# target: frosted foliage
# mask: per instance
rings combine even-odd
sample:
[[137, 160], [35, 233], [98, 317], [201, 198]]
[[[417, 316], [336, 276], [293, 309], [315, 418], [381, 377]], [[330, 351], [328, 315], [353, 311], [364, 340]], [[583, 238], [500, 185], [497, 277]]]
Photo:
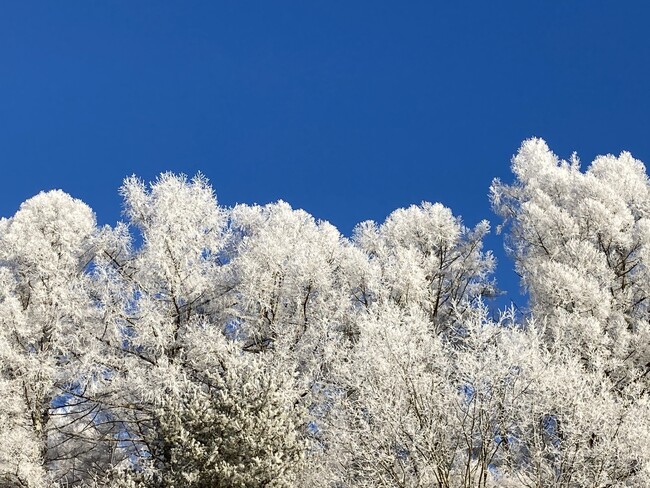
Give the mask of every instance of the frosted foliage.
[[[430, 333], [426, 316], [416, 310], [391, 307], [375, 309], [361, 325], [360, 341], [347, 374], [353, 392], [344, 403], [351, 417], [350, 439], [342, 475], [351, 486], [436, 486], [451, 487], [496, 486], [497, 467], [505, 464], [508, 448], [497, 440], [498, 431], [505, 433], [514, 428], [515, 416], [527, 393], [526, 385], [534, 375], [538, 358], [518, 355], [525, 349], [526, 337], [515, 331], [501, 329], [502, 325], [488, 322], [483, 312], [464, 323], [468, 336], [464, 347], [459, 349]], [[510, 348], [501, 347], [504, 341]]]
[[174, 362], [182, 357], [184, 350], [193, 346], [187, 342], [187, 336], [196, 328], [203, 327], [201, 318], [219, 312], [217, 302], [223, 292], [223, 272], [219, 257], [225, 241], [225, 217], [206, 179], [199, 175], [189, 182], [185, 177], [165, 173], [147, 189], [143, 182], [133, 177], [126, 180], [121, 190], [125, 200], [125, 212], [131, 223], [139, 228], [143, 241], [141, 248], [128, 255], [123, 263], [112, 261], [105, 262], [101, 272], [108, 283], [106, 301], [122, 300], [121, 307], [113, 309], [114, 340], [131, 352], [121, 360], [130, 365], [118, 379], [128, 378], [125, 383], [138, 394], [154, 398], [173, 386], [174, 380], [168, 386], [163, 378], [175, 370]]
[[603, 364], [621, 387], [646, 376], [650, 356], [648, 348], [648, 294], [650, 290], [648, 268], [650, 192], [644, 165], [625, 152], [618, 156], [599, 156], [584, 173], [575, 154], [570, 162], [560, 161], [540, 138], [524, 141], [511, 166], [516, 178], [512, 186], [495, 181], [492, 187], [492, 200], [496, 210], [504, 217], [509, 230], [509, 244], [524, 286], [530, 291], [533, 313], [567, 330], [550, 327], [549, 334], [580, 355], [591, 365]]
[[394, 211], [382, 225], [378, 226], [372, 222], [364, 222], [355, 228], [355, 243], [370, 256], [373, 263], [378, 269], [379, 282], [375, 284], [375, 296], [382, 301], [390, 300], [403, 307], [417, 304], [425, 311], [433, 325], [441, 332], [453, 323], [452, 311], [467, 307], [472, 300], [480, 296], [491, 296], [496, 291], [490, 277], [496, 263], [491, 253], [482, 251], [482, 240], [489, 231], [488, 221], [481, 222], [473, 229], [469, 229], [443, 205], [426, 203]]
[[[356, 318], [367, 303], [366, 292], [370, 274], [367, 257], [343, 238], [335, 228], [326, 222], [318, 222], [303, 210], [295, 210], [283, 202], [262, 206], [239, 205], [232, 210], [231, 219], [232, 230], [240, 238], [231, 264], [237, 283], [233, 291], [233, 306], [229, 309], [233, 320], [239, 325], [238, 332], [246, 352], [268, 354], [275, 369], [294, 374], [293, 385], [297, 403], [306, 409], [306, 421], [315, 429], [325, 429], [330, 419], [332, 400], [339, 388], [334, 366], [339, 360], [345, 346], [356, 334]], [[309, 448], [311, 467], [303, 472], [307, 477], [316, 475], [316, 467], [336, 462], [335, 451], [321, 449], [315, 430], [311, 430], [310, 441], [317, 444]], [[308, 486], [317, 482], [303, 477], [302, 483]], [[318, 482], [324, 482], [322, 475]]]
[[10, 219], [3, 219], [1, 224], [3, 244], [1, 251], [3, 260], [16, 262], [25, 270], [52, 280], [56, 279], [63, 280], [79, 272], [88, 262], [91, 241], [89, 239], [95, 231], [95, 218], [91, 209], [81, 201], [72, 198], [59, 189], [38, 195], [24, 202], [14, 217]]
[[493, 254], [482, 249], [489, 222], [468, 227], [444, 205], [428, 203], [395, 210], [383, 223], [361, 222], [349, 240], [329, 224], [283, 202], [221, 208], [207, 179], [166, 173], [150, 184], [130, 176], [122, 186], [125, 222], [98, 228], [91, 208], [60, 191], [42, 193], [24, 203], [13, 217], [0, 220], [0, 444], [0, 486], [10, 488], [213, 488], [217, 487], [438, 488], [646, 488], [650, 477], [650, 330], [648, 313], [650, 234], [648, 182], [644, 166], [628, 154], [599, 157], [583, 172], [576, 156], [561, 162], [539, 138], [525, 141], [512, 163], [514, 183], [493, 182], [491, 197], [524, 287], [530, 292], [530, 312], [491, 311], [485, 300], [496, 294]]
[[525, 329], [512, 327], [512, 314], [503, 315], [498, 323], [488, 319], [486, 309], [479, 305], [477, 309], [460, 320], [466, 333], [462, 345], [450, 343], [430, 334], [426, 317], [420, 312], [393, 307], [374, 309], [360, 324], [360, 340], [347, 370], [350, 393], [341, 406], [347, 421], [339, 434], [347, 437], [338, 475], [347, 487], [396, 487], [436, 486], [447, 487], [546, 486], [642, 486], [647, 477], [649, 444], [647, 435], [650, 416], [647, 400], [622, 402], [608, 390], [611, 382], [602, 374], [587, 372], [574, 357], [549, 352], [543, 346], [544, 332], [531, 322]]
[[11, 398], [0, 414], [5, 443], [0, 453], [0, 478], [7, 485], [46, 486], [46, 480], [76, 481], [87, 470], [85, 453], [90, 446], [96, 448], [101, 429], [95, 423], [92, 407], [75, 405], [70, 393], [86, 387], [92, 378], [95, 352], [90, 339], [98, 317], [89, 293], [89, 276], [84, 272], [96, 253], [95, 239], [98, 233], [93, 212], [88, 206], [59, 190], [40, 194], [25, 202], [14, 216], [0, 222], [0, 364], [3, 398]]
[[122, 258], [102, 261], [97, 278], [108, 283], [103, 290], [104, 316], [113, 332], [105, 336], [112, 358], [112, 381], [100, 393], [109, 403], [111, 415], [123, 422], [121, 452], [133, 466], [115, 470], [102, 483], [110, 485], [129, 473], [130, 483], [154, 487], [191, 486], [263, 486], [273, 480], [276, 486], [285, 486], [301, 471], [302, 441], [302, 411], [297, 409], [293, 376], [266, 358], [253, 356], [238, 338], [239, 330], [231, 329], [233, 304], [239, 299], [234, 289], [239, 279], [232, 270], [239, 251], [231, 249], [238, 245], [227, 226], [229, 215], [219, 206], [208, 182], [201, 176], [188, 180], [183, 176], [165, 174], [148, 187], [136, 178], [128, 178], [122, 188], [127, 218], [142, 232], [142, 247], [133, 251], [125, 244]]
[[342, 238], [336, 229], [328, 223], [316, 221], [303, 210], [294, 210], [286, 203], [280, 202], [262, 207], [241, 205], [234, 208], [231, 216], [233, 229], [242, 236], [232, 263], [237, 279], [235, 290], [236, 302], [231, 309], [232, 316], [241, 324], [241, 330], [250, 351], [272, 349], [277, 359], [288, 362], [286, 367], [296, 371], [304, 389], [310, 389], [314, 382], [322, 377], [323, 361], [328, 361], [337, 337], [350, 333], [354, 325], [359, 300], [363, 300], [363, 289], [367, 280], [367, 259]]
[[141, 471], [126, 474], [133, 484], [143, 487], [232, 487], [293, 486], [302, 468], [304, 455], [304, 445], [297, 428], [301, 419], [300, 412], [293, 408], [283, 392], [291, 390], [285, 384], [291, 376], [270, 373], [261, 358], [244, 356], [234, 344], [228, 344], [223, 336], [214, 338], [209, 350], [210, 358], [202, 358], [201, 381], [184, 380], [181, 388], [161, 398], [153, 412], [159, 426], [161, 438], [167, 446], [165, 465], [144, 459]]
[[137, 280], [158, 286], [154, 289], [145, 291], [152, 293], [163, 293], [174, 302], [174, 306], [179, 306], [179, 300], [189, 303], [196, 300], [208, 291], [214, 269], [218, 264], [218, 254], [223, 247], [225, 214], [218, 206], [212, 190], [206, 179], [200, 175], [191, 180], [165, 173], [147, 190], [143, 182], [134, 177], [127, 179], [121, 189], [125, 202], [125, 212], [131, 223], [140, 229], [144, 242], [134, 264], [138, 271]]

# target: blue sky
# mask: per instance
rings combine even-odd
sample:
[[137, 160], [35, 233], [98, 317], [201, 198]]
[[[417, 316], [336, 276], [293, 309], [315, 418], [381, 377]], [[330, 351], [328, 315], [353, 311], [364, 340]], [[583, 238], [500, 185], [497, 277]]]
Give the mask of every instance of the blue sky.
[[[575, 149], [586, 163], [597, 154], [629, 150], [638, 158], [650, 162], [649, 110], [650, 39], [647, 33], [650, 9], [646, 2], [558, 1], [439, 2], [237, 1], [99, 1], [3, 2], [0, 12], [0, 216], [11, 216], [22, 201], [43, 189], [60, 188], [90, 204], [103, 224], [119, 220], [121, 204], [117, 191], [124, 177], [133, 173], [150, 180], [163, 171], [207, 174], [223, 205], [284, 200], [334, 224], [347, 235], [359, 220], [382, 220], [395, 208], [425, 201], [441, 201], [472, 226], [484, 217], [497, 224], [486, 197], [493, 176], [509, 180], [509, 160], [523, 139], [534, 135], [545, 138], [556, 153], [567, 158]], [[493, 235], [487, 242], [501, 260], [496, 278], [516, 302], [518, 289], [511, 262], [503, 255], [501, 238]]]

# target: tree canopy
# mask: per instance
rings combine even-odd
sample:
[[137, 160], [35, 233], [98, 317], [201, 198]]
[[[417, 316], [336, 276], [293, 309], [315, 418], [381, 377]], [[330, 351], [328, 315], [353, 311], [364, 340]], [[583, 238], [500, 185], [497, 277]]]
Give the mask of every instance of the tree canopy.
[[14, 216], [0, 220], [0, 482], [9, 488], [84, 487], [160, 488], [257, 487], [558, 487], [646, 487], [650, 476], [650, 186], [644, 165], [629, 154], [599, 156], [583, 171], [577, 156], [561, 161], [541, 139], [528, 139], [512, 159], [513, 182], [494, 181], [490, 189], [491, 205], [501, 220], [498, 226], [530, 301], [527, 310], [491, 311], [488, 300], [499, 293], [493, 254], [482, 246], [491, 226], [486, 220], [470, 227], [439, 202], [394, 210], [383, 223], [362, 222], [348, 239], [334, 227], [286, 204], [220, 206], [206, 177], [165, 173], [149, 184], [130, 176], [122, 186], [125, 222], [100, 228], [89, 206], [59, 190], [43, 192], [23, 203]]

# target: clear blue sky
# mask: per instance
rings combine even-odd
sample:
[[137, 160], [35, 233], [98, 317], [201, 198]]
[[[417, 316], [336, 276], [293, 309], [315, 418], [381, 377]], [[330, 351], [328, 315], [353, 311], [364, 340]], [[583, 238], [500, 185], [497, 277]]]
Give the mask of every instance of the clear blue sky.
[[[101, 223], [114, 223], [120, 216], [119, 185], [124, 177], [134, 173], [148, 180], [165, 170], [192, 174], [200, 170], [210, 178], [223, 205], [284, 200], [338, 226], [345, 235], [362, 219], [382, 220], [393, 209], [426, 200], [443, 202], [472, 226], [484, 217], [495, 223], [486, 195], [493, 176], [509, 179], [509, 159], [524, 138], [541, 135], [564, 158], [576, 149], [585, 163], [599, 153], [627, 151], [650, 163], [650, 35], [650, 7], [646, 2], [558, 1], [435, 2], [339, 1], [56, 1], [3, 2], [0, 14], [0, 216], [12, 215], [22, 201], [43, 189], [60, 188], [92, 205]], [[487, 240], [500, 259], [498, 280], [516, 301], [517, 286], [499, 236]]]

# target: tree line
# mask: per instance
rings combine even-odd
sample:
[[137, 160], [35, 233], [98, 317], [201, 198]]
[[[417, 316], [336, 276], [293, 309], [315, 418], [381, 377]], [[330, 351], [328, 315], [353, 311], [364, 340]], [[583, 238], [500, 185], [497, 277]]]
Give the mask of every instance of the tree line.
[[285, 204], [219, 206], [207, 179], [166, 173], [150, 184], [130, 176], [121, 187], [125, 221], [100, 228], [89, 206], [59, 190], [42, 193], [24, 202], [14, 216], [0, 220], [0, 486], [11, 488], [79, 487], [154, 488], [300, 487], [482, 488], [487, 487], [646, 487], [650, 478], [650, 266], [650, 187], [644, 165], [627, 153], [598, 157], [583, 171], [577, 156], [561, 161], [541, 139], [528, 139], [512, 159], [513, 183], [493, 182], [489, 193], [505, 242], [530, 301], [526, 311], [504, 310], [495, 317], [486, 304], [498, 291], [493, 275], [496, 260], [481, 244], [491, 227], [486, 220], [470, 229], [444, 205], [426, 203], [393, 211], [383, 223], [362, 222], [348, 239], [329, 224]]

